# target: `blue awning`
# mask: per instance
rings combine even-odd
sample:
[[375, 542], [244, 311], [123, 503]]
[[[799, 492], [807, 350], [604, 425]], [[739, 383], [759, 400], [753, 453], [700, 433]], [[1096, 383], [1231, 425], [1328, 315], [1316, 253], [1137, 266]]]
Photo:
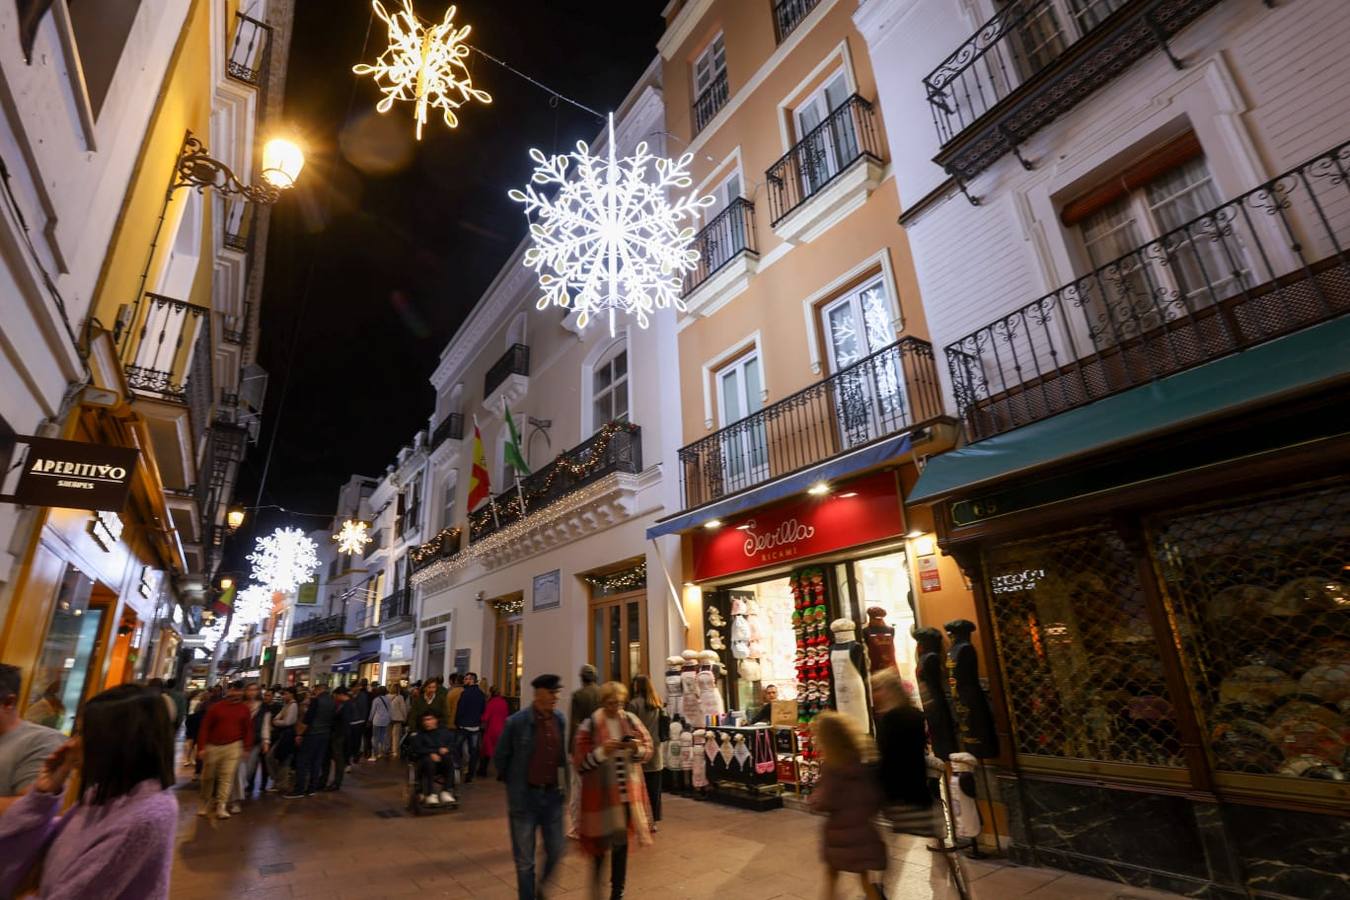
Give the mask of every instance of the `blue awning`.
[[1350, 376], [1350, 315], [1336, 319], [1034, 423], [980, 441], [930, 460], [907, 499], [909, 503], [929, 501], [1073, 458], [1172, 431], [1249, 406], [1265, 405], [1297, 392]]
[[335, 662], [331, 667], [332, 671], [349, 671], [356, 664], [364, 663], [374, 661], [379, 658], [379, 651], [373, 653], [369, 652], [358, 652]]
[[686, 531], [712, 519], [723, 519], [802, 492], [818, 481], [828, 481], [859, 473], [892, 460], [910, 451], [911, 444], [910, 437], [907, 433], [896, 437], [885, 439], [853, 452], [825, 461], [805, 470], [774, 480], [689, 512], [681, 513], [659, 521], [647, 529], [647, 539]]

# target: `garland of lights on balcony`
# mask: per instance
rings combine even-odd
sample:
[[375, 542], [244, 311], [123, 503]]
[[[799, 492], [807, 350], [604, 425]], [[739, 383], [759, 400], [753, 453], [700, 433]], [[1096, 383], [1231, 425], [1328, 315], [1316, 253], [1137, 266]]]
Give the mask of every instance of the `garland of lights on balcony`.
[[631, 568], [606, 574], [582, 575], [583, 579], [592, 587], [593, 595], [602, 596], [621, 593], [645, 587], [647, 582], [647, 568], [644, 560]]
[[414, 566], [420, 566], [425, 562], [443, 553], [447, 545], [458, 548], [462, 527], [455, 526], [445, 528], [440, 531], [428, 541], [416, 547], [410, 551], [410, 557]]

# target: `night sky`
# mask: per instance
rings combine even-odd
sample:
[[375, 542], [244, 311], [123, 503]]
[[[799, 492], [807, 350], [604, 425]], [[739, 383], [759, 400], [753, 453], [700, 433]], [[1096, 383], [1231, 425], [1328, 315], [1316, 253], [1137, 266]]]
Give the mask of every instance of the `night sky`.
[[[373, 61], [387, 43], [385, 29], [364, 0], [298, 0], [285, 100], [284, 118], [306, 148], [306, 167], [295, 190], [280, 201], [272, 213], [258, 362], [271, 373], [260, 439], [243, 467], [236, 501], [253, 506], [273, 430], [279, 428], [262, 502], [301, 512], [332, 514], [338, 487], [354, 472], [378, 477], [431, 414], [435, 397], [428, 380], [448, 340], [525, 233], [522, 209], [506, 197], [508, 188], [524, 185], [532, 169], [527, 149], [560, 150], [598, 135], [602, 122], [475, 54], [470, 61], [474, 85], [493, 94], [493, 104], [464, 106], [457, 129], [447, 129], [435, 111], [417, 144], [410, 104], [398, 104], [385, 116], [374, 113], [379, 94], [372, 79], [350, 73], [357, 60]], [[654, 57], [665, 0], [461, 0], [455, 21], [474, 26], [468, 42], [596, 111], [607, 112], [619, 103]], [[253, 536], [284, 522], [310, 529], [324, 522], [263, 510], [231, 540], [225, 568], [241, 568]], [[419, 15], [439, 21], [448, 3], [416, 0]]]

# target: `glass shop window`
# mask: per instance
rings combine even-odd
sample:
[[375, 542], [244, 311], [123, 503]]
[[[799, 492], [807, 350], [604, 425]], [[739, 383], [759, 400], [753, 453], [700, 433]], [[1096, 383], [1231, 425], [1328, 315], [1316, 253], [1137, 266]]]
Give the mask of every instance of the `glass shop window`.
[[90, 605], [90, 599], [96, 584], [73, 566], [67, 566], [61, 582], [52, 616], [37, 663], [27, 687], [29, 695], [23, 718], [70, 734], [79, 706], [92, 687], [91, 680], [99, 663], [104, 619], [108, 611], [102, 604]]

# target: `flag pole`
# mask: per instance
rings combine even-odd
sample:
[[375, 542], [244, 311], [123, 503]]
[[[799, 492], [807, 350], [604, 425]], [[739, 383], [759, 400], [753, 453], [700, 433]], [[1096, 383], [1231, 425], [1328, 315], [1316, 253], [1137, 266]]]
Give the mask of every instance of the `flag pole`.
[[[521, 519], [525, 518], [527, 511], [520, 479], [520, 471], [513, 463], [512, 468], [514, 473], [515, 485], [517, 489], [518, 499]], [[503, 414], [503, 419], [507, 420], [508, 435], [514, 435], [514, 422], [509, 420], [510, 413], [506, 403], [505, 393], [502, 394]]]

